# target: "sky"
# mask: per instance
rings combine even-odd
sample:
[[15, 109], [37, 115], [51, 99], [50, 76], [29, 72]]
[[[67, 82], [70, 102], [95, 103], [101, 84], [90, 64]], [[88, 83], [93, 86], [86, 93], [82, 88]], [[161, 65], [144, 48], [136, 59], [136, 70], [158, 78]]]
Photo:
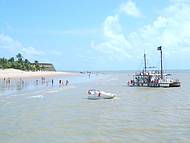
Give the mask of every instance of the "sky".
[[157, 50], [157, 46], [162, 46], [164, 66], [165, 69], [190, 69], [190, 1], [188, 0], [100, 0], [30, 0], [26, 1], [20, 0], [0, 0], [0, 57], [10, 58], [19, 53], [32, 62], [36, 60], [43, 62], [53, 63], [57, 70], [74, 70], [78, 71], [89, 70], [140, 70], [143, 66], [143, 57], [144, 51], [147, 55], [147, 62], [149, 66], [154, 66], [159, 67], [160, 59], [160, 54]]

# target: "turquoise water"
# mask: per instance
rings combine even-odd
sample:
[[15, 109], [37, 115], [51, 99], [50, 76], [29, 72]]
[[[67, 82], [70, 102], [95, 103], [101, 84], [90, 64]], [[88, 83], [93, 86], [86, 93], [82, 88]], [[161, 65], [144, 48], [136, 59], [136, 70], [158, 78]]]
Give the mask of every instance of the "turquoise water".
[[[27, 85], [21, 88], [12, 87], [8, 89], [5, 87], [1, 87], [0, 96], [0, 141], [3, 143], [53, 143], [107, 143], [105, 142], [114, 143], [116, 142], [121, 143], [132, 142], [161, 143], [175, 142], [190, 143], [190, 71], [181, 71], [173, 73], [174, 77], [178, 77], [182, 82], [182, 86], [178, 88], [135, 88], [127, 87], [127, 82], [131, 77], [131, 72], [106, 72], [103, 74], [93, 74], [90, 79], [85, 75], [78, 77], [67, 78], [70, 82], [69, 86], [59, 87], [58, 81], [61, 77], [56, 79], [53, 87], [50, 85], [41, 85], [35, 86], [35, 80], [26, 81]], [[117, 98], [110, 100], [87, 100], [87, 92], [89, 88], [94, 88], [110, 92], [117, 94]]]

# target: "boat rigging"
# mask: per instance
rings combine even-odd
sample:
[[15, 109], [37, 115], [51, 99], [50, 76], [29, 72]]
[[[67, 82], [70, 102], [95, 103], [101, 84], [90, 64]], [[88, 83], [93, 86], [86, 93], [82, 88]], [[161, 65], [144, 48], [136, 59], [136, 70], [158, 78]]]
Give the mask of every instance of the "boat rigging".
[[152, 67], [147, 67], [146, 55], [144, 52], [144, 68], [142, 72], [135, 73], [132, 80], [128, 81], [128, 86], [135, 87], [133, 86], [140, 87], [180, 87], [180, 81], [176, 79], [172, 79], [167, 76], [169, 76], [172, 74], [164, 74], [163, 69], [162, 49], [162, 46], [160, 46], [156, 49], [160, 51], [160, 71], [158, 70], [147, 70], [147, 68], [154, 68]]

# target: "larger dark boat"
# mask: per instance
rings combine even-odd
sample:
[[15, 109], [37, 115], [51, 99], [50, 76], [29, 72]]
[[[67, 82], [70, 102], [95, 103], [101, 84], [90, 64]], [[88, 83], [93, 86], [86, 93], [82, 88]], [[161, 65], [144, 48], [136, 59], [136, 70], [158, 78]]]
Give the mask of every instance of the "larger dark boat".
[[150, 68], [151, 67], [147, 67], [146, 54], [144, 54], [144, 66], [143, 71], [135, 73], [132, 80], [128, 81], [128, 86], [135, 87], [133, 86], [140, 87], [180, 87], [180, 82], [179, 80], [170, 78], [171, 74], [164, 74], [163, 71], [162, 49], [161, 45], [160, 47], [156, 48], [160, 51], [161, 58], [160, 63], [160, 70], [146, 70]]

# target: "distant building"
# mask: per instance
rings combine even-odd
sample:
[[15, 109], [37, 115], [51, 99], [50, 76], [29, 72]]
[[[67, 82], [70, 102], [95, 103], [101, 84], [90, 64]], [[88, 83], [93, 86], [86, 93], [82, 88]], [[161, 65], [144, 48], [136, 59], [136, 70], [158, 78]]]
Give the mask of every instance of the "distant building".
[[56, 71], [54, 65], [50, 63], [38, 63], [40, 67], [41, 67], [45, 70], [43, 71]]
[[[54, 65], [50, 63], [36, 63], [40, 66], [39, 67], [43, 69], [43, 71], [56, 71]], [[35, 64], [34, 62], [33, 64]]]

